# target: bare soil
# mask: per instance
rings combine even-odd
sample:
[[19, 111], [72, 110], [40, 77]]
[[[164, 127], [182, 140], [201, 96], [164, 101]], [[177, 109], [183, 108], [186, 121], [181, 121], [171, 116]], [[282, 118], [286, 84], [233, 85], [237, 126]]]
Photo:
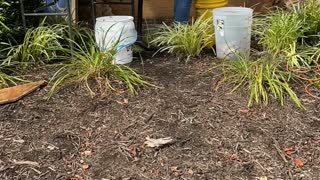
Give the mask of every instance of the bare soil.
[[[89, 97], [82, 87], [69, 87], [62, 90], [49, 100], [44, 99], [50, 87], [41, 89], [15, 103], [0, 106], [0, 179], [95, 179], [99, 180], [112, 179], [258, 179], [262, 180], [273, 179], [320, 179], [320, 103], [300, 93], [307, 110], [297, 109], [289, 100], [283, 107], [277, 102], [271, 102], [270, 106], [247, 108], [247, 95], [246, 91], [231, 94], [228, 87], [222, 87], [216, 90], [216, 85], [220, 78], [218, 70], [207, 71], [216, 60], [206, 57], [186, 63], [178, 62], [176, 58], [163, 56], [144, 60], [144, 67], [138, 62], [131, 64], [150, 78], [160, 88], [143, 88], [137, 96], [130, 95], [125, 91], [119, 91], [106, 97]], [[154, 138], [172, 137], [175, 143], [159, 148], [149, 148], [144, 145], [147, 136]], [[50, 72], [42, 68], [33, 73], [35, 80], [49, 77]], [[294, 160], [301, 160], [300, 166]]]

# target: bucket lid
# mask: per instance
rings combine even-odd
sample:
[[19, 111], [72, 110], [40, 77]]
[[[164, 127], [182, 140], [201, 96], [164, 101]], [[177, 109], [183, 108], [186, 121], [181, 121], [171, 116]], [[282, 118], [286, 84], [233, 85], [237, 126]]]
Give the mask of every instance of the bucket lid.
[[220, 15], [227, 16], [251, 16], [253, 12], [253, 9], [249, 8], [239, 7], [224, 7], [222, 8], [217, 8], [213, 10], [214, 15], [218, 15], [222, 16]]
[[96, 18], [96, 21], [99, 22], [122, 22], [133, 21], [134, 19], [134, 17], [130, 16], [104, 16], [102, 17]]

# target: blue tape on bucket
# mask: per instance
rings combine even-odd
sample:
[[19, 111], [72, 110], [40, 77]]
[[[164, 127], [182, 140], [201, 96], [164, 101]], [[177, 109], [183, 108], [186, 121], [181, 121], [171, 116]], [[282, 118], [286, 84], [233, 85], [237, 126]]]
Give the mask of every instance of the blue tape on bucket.
[[136, 32], [134, 37], [134, 41], [131, 42], [126, 44], [120, 44], [117, 48], [118, 51], [123, 49], [126, 48], [130, 47], [131, 46], [136, 42], [138, 34], [137, 36], [137, 32]]

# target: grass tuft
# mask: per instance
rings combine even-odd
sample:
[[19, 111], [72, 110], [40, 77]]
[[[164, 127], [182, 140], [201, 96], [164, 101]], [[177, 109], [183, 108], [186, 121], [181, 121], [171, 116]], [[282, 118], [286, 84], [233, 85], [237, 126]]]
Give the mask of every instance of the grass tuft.
[[17, 85], [17, 82], [19, 82], [26, 81], [17, 76], [13, 75], [14, 73], [12, 69], [12, 67], [10, 67], [3, 63], [1, 63], [0, 66], [0, 89], [8, 87], [11, 85]]
[[190, 57], [199, 56], [202, 50], [206, 47], [213, 42], [212, 24], [211, 19], [205, 19], [202, 17], [192, 22], [190, 25], [186, 24], [176, 23], [171, 26], [165, 24], [161, 27], [157, 33], [155, 33], [156, 38], [152, 40], [152, 44], [160, 47], [159, 51], [161, 52], [166, 51], [175, 55], [187, 57], [188, 61]]
[[234, 86], [232, 93], [242, 87], [248, 90], [249, 94], [248, 106], [251, 106], [255, 104], [262, 104], [266, 106], [268, 105], [270, 97], [271, 95], [274, 99], [278, 99], [282, 106], [284, 104], [285, 96], [288, 95], [293, 102], [300, 108], [304, 108], [301, 102], [293, 90], [289, 85], [288, 82], [291, 78], [291, 74], [281, 69], [280, 62], [273, 59], [271, 56], [264, 55], [256, 60], [251, 60], [247, 57], [239, 56], [236, 60], [232, 61], [227, 61], [223, 64], [223, 68], [224, 80], [225, 81]]
[[66, 26], [60, 25], [56, 25], [46, 26], [42, 23], [39, 27], [28, 30], [25, 35], [23, 43], [19, 45], [8, 47], [8, 57], [6, 61], [10, 64], [13, 61], [21, 62], [20, 64], [25, 67], [32, 63], [39, 61], [49, 61], [57, 56], [55, 49], [61, 48], [62, 46], [60, 42], [62, 39], [62, 34]]
[[131, 68], [125, 65], [120, 65], [114, 64], [114, 58], [117, 51], [117, 44], [110, 48], [102, 52], [96, 45], [92, 31], [77, 31], [75, 36], [79, 38], [76, 42], [69, 39], [74, 45], [73, 51], [68, 48], [59, 49], [59, 51], [65, 52], [65, 54], [69, 54], [68, 60], [60, 66], [59, 70], [53, 76], [51, 81], [52, 87], [49, 96], [52, 96], [55, 91], [60, 87], [62, 87], [68, 84], [83, 84], [92, 96], [96, 94], [90, 81], [93, 80], [97, 83], [101, 92], [105, 93], [116, 88], [112, 85], [116, 82], [120, 82], [125, 85], [132, 94], [136, 94], [139, 87], [144, 86], [154, 86], [143, 79], [144, 78]]

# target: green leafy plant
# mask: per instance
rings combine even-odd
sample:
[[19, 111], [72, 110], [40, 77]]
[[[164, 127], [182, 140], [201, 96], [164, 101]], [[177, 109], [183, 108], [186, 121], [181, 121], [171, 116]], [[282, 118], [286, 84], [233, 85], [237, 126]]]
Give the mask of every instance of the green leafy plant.
[[238, 59], [233, 61], [227, 61], [223, 64], [223, 68], [224, 80], [230, 84], [234, 85], [232, 92], [237, 90], [242, 87], [248, 90], [249, 94], [248, 106], [252, 106], [254, 104], [261, 104], [268, 105], [270, 96], [273, 96], [274, 99], [278, 99], [282, 106], [284, 103], [285, 95], [289, 95], [291, 99], [298, 107], [303, 108], [303, 106], [301, 102], [295, 93], [289, 85], [288, 82], [291, 78], [291, 74], [284, 70], [281, 70], [280, 62], [273, 59], [272, 56], [263, 55], [263, 56], [253, 61], [248, 58], [244, 56], [238, 56]]
[[294, 11], [299, 17], [303, 23], [304, 27], [305, 43], [306, 43], [312, 46], [320, 43], [320, 13], [319, 15], [320, 9], [320, 1], [316, 0], [306, 0], [296, 9], [294, 9]]
[[0, 66], [0, 89], [7, 87], [11, 85], [16, 85], [17, 82], [26, 81], [17, 76], [13, 75], [14, 73], [11, 66], [10, 68], [8, 65], [1, 63]]
[[[5, 18], [3, 10], [4, 9], [0, 10], [0, 35], [3, 33], [7, 31], [9, 31], [9, 29], [5, 23], [4, 24]], [[1, 0], [0, 3], [0, 7], [7, 7], [11, 5], [7, 2], [7, 1]]]
[[306, 0], [303, 4], [299, 4], [287, 10], [283, 10], [279, 9], [268, 15], [255, 17], [253, 25], [253, 35], [259, 38], [259, 43], [262, 47], [262, 53], [252, 55], [257, 57], [255, 61], [245, 57], [239, 56], [237, 60], [224, 63], [224, 80], [234, 85], [233, 92], [242, 87], [248, 89], [249, 93], [249, 107], [255, 103], [267, 105], [269, 100], [270, 96], [279, 100], [281, 104], [284, 104], [284, 98], [287, 94], [293, 102], [299, 107], [304, 108], [301, 102], [289, 84], [293, 80], [306, 84], [305, 91], [310, 96], [318, 98], [308, 91], [309, 87], [313, 86], [319, 82], [319, 78], [320, 42], [320, 17], [319, 13], [320, 9], [320, 2], [317, 0]]
[[73, 42], [74, 49], [66, 48], [58, 49], [70, 55], [69, 60], [61, 65], [58, 71], [53, 76], [51, 81], [52, 87], [49, 95], [51, 96], [57, 89], [57, 88], [65, 86], [69, 84], [83, 84], [86, 88], [91, 96], [95, 94], [93, 86], [90, 82], [96, 82], [100, 90], [104, 93], [115, 89], [114, 84], [121, 84], [126, 86], [132, 94], [136, 94], [139, 87], [144, 86], [154, 86], [143, 79], [143, 77], [129, 67], [124, 65], [118, 65], [113, 63], [115, 55], [117, 51], [117, 43], [112, 47], [102, 52], [96, 45], [92, 32], [88, 31], [83, 32], [77, 31], [75, 35], [79, 38], [79, 42], [76, 42], [70, 39], [68, 40]]
[[[260, 32], [257, 33], [260, 34], [260, 42], [265, 50], [271, 51], [276, 55], [280, 53], [284, 50], [289, 50], [294, 44], [298, 42], [299, 38], [303, 37], [304, 29], [303, 22], [297, 14], [288, 12], [281, 10], [279, 10], [270, 16], [266, 16], [265, 22], [263, 30], [262, 31], [260, 27]], [[263, 24], [260, 22], [261, 26]]]
[[22, 44], [10, 47], [8, 51], [8, 55], [7, 62], [16, 61], [21, 62], [22, 66], [26, 66], [31, 62], [51, 60], [51, 59], [56, 58], [57, 54], [56, 55], [56, 50], [62, 47], [61, 43], [63, 30], [65, 29], [65, 26], [60, 25], [56, 25], [46, 26], [42, 23], [39, 27], [35, 28], [29, 29], [25, 35], [24, 40]]
[[206, 47], [213, 42], [213, 38], [212, 27], [211, 19], [206, 19], [205, 20], [203, 16], [198, 19], [194, 21], [189, 25], [185, 24], [176, 23], [171, 26], [164, 24], [155, 35], [156, 39], [152, 40], [152, 44], [154, 44], [160, 47], [159, 51], [161, 52], [166, 51], [170, 53], [178, 55], [187, 57], [188, 61], [190, 57], [199, 56], [202, 50]]
[[[0, 41], [3, 42], [9, 42], [9, 41], [14, 44], [21, 44], [25, 33], [23, 32], [21, 15], [20, 4], [19, 0], [0, 0], [0, 12], [4, 18], [2, 22], [11, 30], [9, 31], [6, 29], [2, 28], [2, 33], [0, 33]], [[25, 12], [33, 12], [33, 10], [42, 6], [44, 2], [44, 0], [34, 0], [30, 1], [26, 0], [23, 0], [25, 9]], [[39, 17], [27, 17], [26, 19], [28, 28], [29, 27], [36, 27], [39, 25], [40, 19]]]

